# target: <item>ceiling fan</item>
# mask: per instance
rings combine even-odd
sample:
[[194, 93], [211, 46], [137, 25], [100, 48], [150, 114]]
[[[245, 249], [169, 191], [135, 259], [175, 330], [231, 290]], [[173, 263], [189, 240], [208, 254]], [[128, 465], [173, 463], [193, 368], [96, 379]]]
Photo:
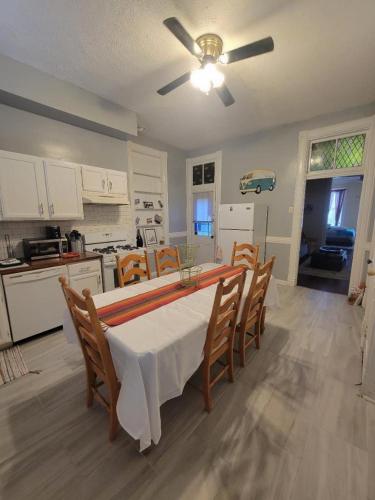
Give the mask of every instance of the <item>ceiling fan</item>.
[[217, 69], [216, 63], [228, 64], [269, 52], [274, 49], [274, 43], [272, 37], [268, 37], [227, 52], [223, 54], [223, 41], [218, 35], [211, 33], [204, 34], [194, 40], [181, 24], [176, 17], [170, 17], [162, 22], [186, 48], [194, 56], [201, 62], [201, 68], [187, 72], [157, 91], [161, 95], [165, 95], [182, 85], [190, 80], [193, 86], [198, 89], [207, 94], [214, 88], [220, 98], [225, 106], [231, 106], [235, 101], [224, 81], [224, 74]]

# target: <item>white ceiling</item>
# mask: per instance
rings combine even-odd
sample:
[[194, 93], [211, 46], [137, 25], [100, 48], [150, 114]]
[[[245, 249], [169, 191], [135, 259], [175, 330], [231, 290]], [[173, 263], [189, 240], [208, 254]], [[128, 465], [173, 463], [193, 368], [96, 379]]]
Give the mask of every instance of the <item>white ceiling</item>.
[[[375, 0], [105, 0], [2, 0], [0, 22], [0, 52], [64, 80], [69, 81], [137, 112], [140, 124], [146, 127], [146, 134], [180, 148], [190, 150], [267, 128], [375, 101]], [[236, 100], [233, 106], [225, 108], [215, 94], [207, 96], [192, 88], [189, 82], [164, 98], [158, 95], [156, 90], [189, 69], [197, 67], [198, 63], [162, 24], [164, 18], [176, 15], [194, 38], [207, 31], [214, 31], [224, 38], [224, 47], [228, 50], [270, 35], [274, 38], [275, 52], [224, 67], [226, 82]]]

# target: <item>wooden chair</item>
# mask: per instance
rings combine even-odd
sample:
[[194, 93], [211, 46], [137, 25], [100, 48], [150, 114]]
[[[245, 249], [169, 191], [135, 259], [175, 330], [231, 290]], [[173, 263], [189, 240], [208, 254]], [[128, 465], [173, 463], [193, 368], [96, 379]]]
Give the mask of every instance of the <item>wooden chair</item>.
[[[230, 382], [234, 382], [233, 361], [233, 346], [236, 323], [246, 275], [246, 269], [241, 274], [231, 279], [228, 284], [224, 285], [224, 279], [221, 279], [217, 287], [212, 311], [208, 327], [206, 340], [204, 348], [203, 373], [203, 392], [206, 412], [210, 412], [212, 408], [211, 388], [227, 373]], [[226, 353], [226, 364], [221, 363], [223, 367], [213, 380], [211, 380], [211, 366], [215, 364]]]
[[168, 274], [174, 271], [179, 270], [181, 264], [180, 259], [178, 247], [167, 247], [160, 250], [154, 250], [155, 257], [155, 261], [157, 276], [159, 277], [164, 274]]
[[[144, 255], [135, 253], [129, 254], [123, 257], [116, 255], [117, 266], [117, 270], [119, 286], [123, 287], [128, 284], [132, 283], [132, 284], [140, 282], [138, 280], [134, 281], [136, 276], [145, 277], [149, 280], [151, 279], [151, 275], [148, 255], [147, 251], [144, 251]], [[140, 267], [143, 264], [145, 268]]]
[[[259, 245], [254, 245], [247, 243], [237, 244], [236, 240], [233, 245], [232, 255], [231, 260], [231, 265], [233, 266], [238, 265], [242, 265], [252, 270], [254, 269], [258, 261], [259, 253]], [[246, 261], [246, 263], [237, 264], [242, 261]]]
[[[97, 315], [96, 309], [90, 292], [87, 288], [83, 290], [83, 297], [68, 286], [66, 278], [62, 276], [59, 278], [68, 307], [76, 330], [82, 350], [86, 366], [87, 386], [87, 407], [91, 407], [93, 403], [94, 398], [105, 407], [109, 414], [110, 419], [109, 424], [109, 438], [112, 442], [116, 435], [118, 427], [118, 422], [116, 410], [116, 406], [120, 388], [121, 385], [117, 378], [108, 343]], [[99, 392], [99, 387], [104, 384], [108, 390], [108, 400]]]
[[[260, 347], [260, 336], [264, 323], [264, 312], [265, 314], [264, 301], [268, 287], [275, 259], [273, 256], [269, 261], [262, 265], [258, 263], [255, 268], [251, 283], [242, 311], [240, 321], [236, 328], [236, 331], [238, 335], [239, 345], [240, 362], [241, 366], [245, 366], [245, 351], [254, 341], [257, 349]], [[254, 326], [254, 332], [250, 331]]]

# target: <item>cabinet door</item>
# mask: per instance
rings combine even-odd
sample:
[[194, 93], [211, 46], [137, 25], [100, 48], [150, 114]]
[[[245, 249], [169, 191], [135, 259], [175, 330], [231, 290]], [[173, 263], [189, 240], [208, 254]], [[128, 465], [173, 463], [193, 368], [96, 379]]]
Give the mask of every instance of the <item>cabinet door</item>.
[[103, 194], [107, 194], [108, 190], [107, 177], [105, 169], [96, 167], [88, 166], [82, 166], [82, 184], [83, 190], [93, 193]]
[[1, 209], [0, 218], [4, 220], [30, 219], [34, 220], [48, 218], [45, 184], [44, 180], [43, 163], [41, 159], [30, 156], [0, 151], [0, 199]]
[[109, 194], [121, 196], [126, 196], [126, 198], [128, 194], [127, 189], [127, 175], [125, 172], [121, 172], [112, 170], [107, 170], [108, 186], [108, 190]]
[[92, 296], [103, 292], [101, 274], [100, 272], [93, 272], [95, 273], [90, 273], [73, 276], [70, 279], [70, 287], [76, 291], [81, 294], [83, 289], [88, 288], [91, 292]]
[[48, 161], [44, 162], [47, 192], [50, 219], [83, 219], [83, 214], [81, 171], [80, 167], [77, 165], [56, 161]]
[[0, 346], [8, 344], [12, 342], [9, 323], [8, 318], [7, 310], [6, 306], [2, 280], [0, 279]]

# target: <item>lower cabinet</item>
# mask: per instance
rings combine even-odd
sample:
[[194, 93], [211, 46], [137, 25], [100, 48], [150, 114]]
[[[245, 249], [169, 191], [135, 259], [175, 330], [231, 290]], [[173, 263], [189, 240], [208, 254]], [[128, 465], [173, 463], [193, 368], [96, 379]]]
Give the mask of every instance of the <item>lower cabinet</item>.
[[95, 295], [103, 292], [101, 262], [100, 259], [85, 262], [68, 265], [69, 286], [82, 295], [82, 290], [86, 288], [90, 290], [92, 295]]
[[3, 286], [3, 284], [0, 276], [0, 349], [7, 346], [12, 343], [10, 328], [7, 311]]

